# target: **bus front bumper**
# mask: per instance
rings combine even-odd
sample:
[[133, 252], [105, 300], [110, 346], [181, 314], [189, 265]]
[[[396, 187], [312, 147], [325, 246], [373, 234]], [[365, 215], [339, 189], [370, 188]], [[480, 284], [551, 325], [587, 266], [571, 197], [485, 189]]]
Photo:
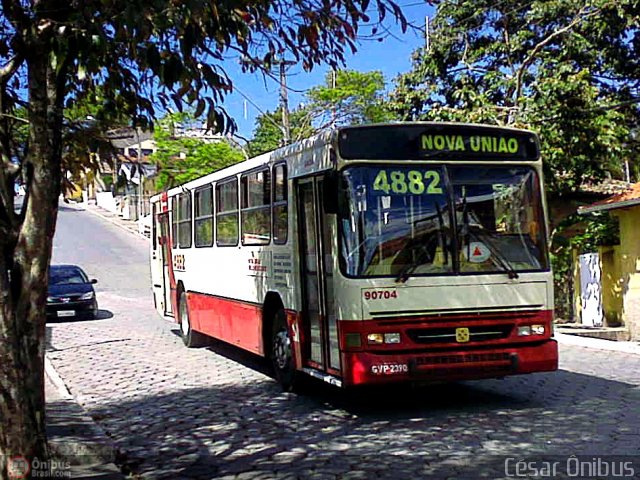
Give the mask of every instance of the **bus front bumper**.
[[343, 378], [344, 386], [368, 385], [401, 382], [455, 381], [488, 378], [498, 378], [510, 375], [558, 370], [558, 350], [557, 343], [553, 338], [534, 345], [519, 345], [515, 347], [486, 348], [461, 351], [451, 351], [425, 352], [406, 354], [381, 354], [361, 351], [343, 353], [343, 372], [351, 372]]

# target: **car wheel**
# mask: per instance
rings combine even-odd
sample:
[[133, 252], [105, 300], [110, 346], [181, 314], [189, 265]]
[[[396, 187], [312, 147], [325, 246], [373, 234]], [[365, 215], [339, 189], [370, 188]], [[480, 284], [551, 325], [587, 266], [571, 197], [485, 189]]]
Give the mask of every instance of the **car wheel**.
[[272, 324], [271, 359], [276, 380], [280, 383], [283, 391], [294, 391], [300, 384], [300, 373], [296, 371], [293, 358], [292, 347], [292, 343], [287, 324], [285, 310], [279, 309], [274, 316]]
[[180, 296], [178, 310], [181, 337], [185, 345], [190, 348], [206, 346], [208, 343], [208, 338], [204, 335], [193, 330], [190, 323], [186, 292], [182, 292]]
[[99, 310], [98, 305], [96, 301], [94, 301], [94, 304], [91, 311], [88, 316], [90, 320], [91, 319], [97, 319], [98, 317]]

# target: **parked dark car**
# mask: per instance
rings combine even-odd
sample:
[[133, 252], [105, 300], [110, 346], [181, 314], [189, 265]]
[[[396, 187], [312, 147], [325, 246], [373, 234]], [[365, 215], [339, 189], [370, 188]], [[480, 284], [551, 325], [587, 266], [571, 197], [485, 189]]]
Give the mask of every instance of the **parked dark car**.
[[89, 279], [85, 273], [80, 267], [73, 265], [51, 265], [49, 275], [49, 282], [46, 311], [48, 319], [69, 317], [87, 319], [96, 318], [98, 311], [98, 305], [93, 284], [98, 283], [96, 279]]

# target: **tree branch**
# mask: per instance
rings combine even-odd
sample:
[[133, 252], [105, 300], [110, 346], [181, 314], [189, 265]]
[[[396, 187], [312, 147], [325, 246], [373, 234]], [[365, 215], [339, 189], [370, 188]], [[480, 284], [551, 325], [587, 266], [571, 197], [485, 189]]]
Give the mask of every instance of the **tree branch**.
[[0, 68], [0, 84], [4, 85], [9, 78], [14, 74], [24, 61], [24, 57], [21, 55], [15, 55], [10, 59], [8, 60], [2, 68]]
[[25, 124], [29, 124], [29, 123], [28, 119], [22, 118], [9, 114], [4, 113], [0, 113], [0, 117], [2, 117], [24, 123]]
[[522, 92], [522, 86], [524, 74], [527, 68], [533, 63], [540, 51], [556, 38], [566, 33], [575, 27], [580, 21], [596, 14], [600, 12], [599, 8], [593, 11], [585, 14], [584, 12], [589, 7], [583, 7], [576, 15], [569, 24], [553, 32], [535, 46], [531, 52], [525, 59], [520, 66], [517, 73], [513, 102], [515, 107], [517, 106]]

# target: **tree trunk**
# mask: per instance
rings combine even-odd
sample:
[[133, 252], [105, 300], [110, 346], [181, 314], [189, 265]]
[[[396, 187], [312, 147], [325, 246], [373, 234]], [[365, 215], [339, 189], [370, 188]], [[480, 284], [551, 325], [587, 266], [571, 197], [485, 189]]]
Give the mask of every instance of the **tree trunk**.
[[22, 458], [30, 464], [35, 458], [44, 462], [48, 457], [45, 428], [44, 366], [47, 283], [61, 182], [61, 140], [62, 120], [61, 89], [55, 78], [56, 74], [45, 45], [36, 48], [28, 62], [29, 122], [29, 154], [25, 165], [26, 169], [28, 196], [23, 215], [15, 226], [14, 239], [0, 239], [0, 420], [0, 479], [7, 479], [12, 470], [23, 468]]

